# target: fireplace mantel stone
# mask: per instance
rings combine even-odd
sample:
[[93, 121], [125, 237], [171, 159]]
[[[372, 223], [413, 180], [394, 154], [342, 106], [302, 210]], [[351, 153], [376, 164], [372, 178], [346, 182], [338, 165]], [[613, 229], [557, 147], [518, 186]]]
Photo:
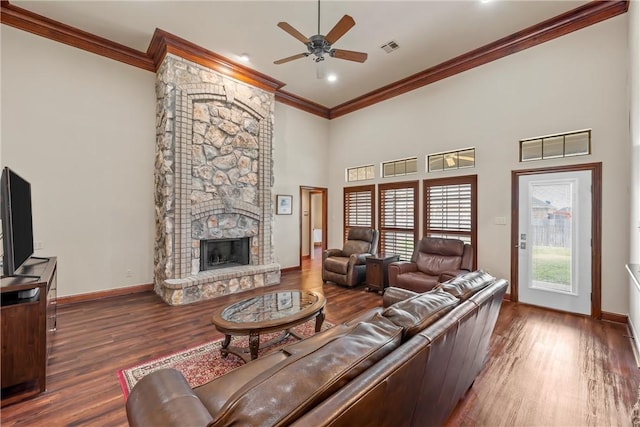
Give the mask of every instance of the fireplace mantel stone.
[[[273, 219], [272, 196], [273, 175], [272, 152], [272, 131], [275, 99], [274, 94], [235, 80], [169, 53], [158, 70], [156, 83], [157, 113], [155, 196], [156, 222], [154, 289], [168, 304], [180, 305], [278, 283], [280, 279], [280, 267], [274, 260], [272, 239]], [[250, 265], [200, 272], [200, 239], [250, 237]]]

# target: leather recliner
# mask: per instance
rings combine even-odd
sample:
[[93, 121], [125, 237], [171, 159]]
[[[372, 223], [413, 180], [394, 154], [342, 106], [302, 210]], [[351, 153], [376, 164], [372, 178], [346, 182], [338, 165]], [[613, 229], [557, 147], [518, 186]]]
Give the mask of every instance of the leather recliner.
[[323, 251], [322, 268], [322, 276], [323, 282], [331, 281], [344, 286], [353, 287], [365, 282], [366, 261], [366, 257], [375, 254], [377, 251], [379, 232], [377, 230], [369, 228], [351, 228], [348, 233], [347, 238], [342, 249], [330, 249]]
[[402, 288], [420, 293], [432, 290], [436, 285], [459, 275], [473, 270], [473, 250], [471, 246], [458, 239], [451, 239], [428, 237], [424, 236], [417, 244], [410, 261], [399, 261], [390, 264], [388, 268], [389, 286]]

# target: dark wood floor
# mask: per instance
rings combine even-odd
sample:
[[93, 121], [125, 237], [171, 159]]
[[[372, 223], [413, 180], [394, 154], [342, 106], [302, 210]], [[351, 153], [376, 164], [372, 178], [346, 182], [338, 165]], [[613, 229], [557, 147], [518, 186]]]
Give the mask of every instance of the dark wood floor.
[[[484, 370], [449, 420], [448, 425], [587, 426], [630, 425], [631, 409], [636, 399], [640, 376], [633, 357], [626, 326], [505, 302], [490, 346], [490, 356]], [[58, 309], [58, 329], [49, 363], [46, 392], [30, 400], [2, 408], [0, 418], [2, 426], [24, 425], [41, 426], [121, 426], [127, 424], [123, 398], [116, 374], [119, 369], [211, 340], [220, 336], [208, 321], [213, 308], [246, 297], [247, 293], [182, 307], [169, 307], [151, 292], [62, 306]], [[346, 320], [357, 312], [380, 305], [382, 298], [363, 289], [348, 289], [321, 283], [318, 259], [305, 263], [302, 271], [283, 273], [281, 288], [321, 289], [327, 298], [326, 316], [329, 321], [336, 323]]]

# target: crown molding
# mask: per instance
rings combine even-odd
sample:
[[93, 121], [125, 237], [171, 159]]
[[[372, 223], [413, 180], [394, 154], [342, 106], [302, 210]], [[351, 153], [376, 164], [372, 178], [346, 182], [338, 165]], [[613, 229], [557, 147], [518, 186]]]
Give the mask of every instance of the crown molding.
[[0, 4], [0, 22], [4, 24], [62, 43], [143, 69], [154, 72], [154, 65], [149, 57], [145, 53], [81, 30], [13, 5], [3, 0]]
[[233, 78], [275, 93], [276, 101], [280, 102], [327, 119], [333, 119], [364, 108], [487, 63], [526, 49], [627, 12], [630, 0], [592, 1], [584, 5], [425, 70], [331, 108], [326, 107], [283, 90], [284, 83], [249, 68], [160, 29], [156, 30], [146, 53], [128, 47], [12, 5], [8, 0], [0, 0], [0, 23], [137, 67], [155, 72], [167, 53], [171, 53], [212, 69]]
[[592, 1], [582, 6], [537, 24], [449, 60], [430, 68], [339, 105], [330, 109], [330, 119], [336, 118], [408, 92], [443, 79], [526, 49], [627, 12], [629, 4], [629, 0], [617, 0], [613, 1]]
[[274, 92], [286, 84], [250, 68], [236, 63], [224, 57], [186, 40], [160, 29], [156, 28], [147, 52], [147, 56], [152, 60], [156, 71], [167, 53], [173, 54], [216, 71], [220, 73], [270, 92]]
[[330, 117], [330, 109], [322, 105], [298, 96], [292, 93], [280, 89], [275, 92], [275, 100], [279, 102], [283, 103], [321, 117], [327, 119]]

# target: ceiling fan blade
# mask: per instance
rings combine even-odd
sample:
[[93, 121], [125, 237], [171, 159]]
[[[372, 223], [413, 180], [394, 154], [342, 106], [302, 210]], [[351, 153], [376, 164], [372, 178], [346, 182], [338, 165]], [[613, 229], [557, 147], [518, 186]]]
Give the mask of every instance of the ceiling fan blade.
[[344, 15], [340, 20], [329, 32], [325, 37], [326, 41], [330, 44], [335, 43], [339, 39], [349, 30], [355, 25], [355, 21], [352, 17], [348, 15]]
[[276, 25], [303, 43], [306, 44], [310, 42], [310, 40], [305, 36], [289, 24], [286, 22], [280, 22]]
[[280, 64], [284, 63], [301, 58], [305, 57], [309, 55], [309, 53], [303, 53], [299, 54], [288, 57], [278, 60], [274, 61], [274, 64]]
[[340, 59], [348, 60], [362, 63], [365, 62], [368, 57], [368, 53], [345, 50], [337, 49], [333, 49], [330, 53], [331, 56]]

